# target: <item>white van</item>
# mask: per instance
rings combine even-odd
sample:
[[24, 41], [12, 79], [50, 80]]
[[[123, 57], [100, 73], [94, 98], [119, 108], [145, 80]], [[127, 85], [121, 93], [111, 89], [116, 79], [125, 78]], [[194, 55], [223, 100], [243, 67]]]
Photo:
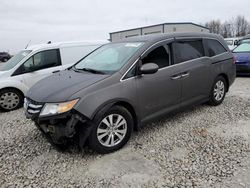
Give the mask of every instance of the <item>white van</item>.
[[22, 50], [8, 61], [0, 67], [0, 111], [9, 111], [14, 110], [20, 108], [23, 104], [24, 95], [25, 95], [28, 89], [32, 86], [38, 81], [46, 77], [55, 72], [65, 69], [69, 67], [97, 48], [101, 46], [101, 44], [94, 44], [78, 42], [72, 43], [56, 43], [39, 45], [31, 46], [26, 49]]

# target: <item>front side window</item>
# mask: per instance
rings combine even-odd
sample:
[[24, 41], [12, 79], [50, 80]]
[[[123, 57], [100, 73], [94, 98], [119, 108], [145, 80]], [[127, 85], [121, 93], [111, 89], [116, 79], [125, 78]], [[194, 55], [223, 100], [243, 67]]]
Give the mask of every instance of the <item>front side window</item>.
[[250, 43], [244, 43], [240, 45], [233, 50], [233, 52], [237, 53], [241, 53], [250, 52]]
[[124, 64], [131, 58], [144, 43], [142, 42], [125, 42], [123, 43], [113, 43], [107, 44], [101, 47], [83, 59], [78, 63], [76, 64], [74, 68], [76, 69], [83, 70], [93, 70], [104, 73], [108, 74], [116, 72], [121, 69]]
[[59, 52], [59, 50], [46, 50], [48, 51], [43, 51], [36, 54], [28, 59], [20, 68], [21, 69], [20, 71], [24, 73], [25, 72], [30, 72], [43, 69], [49, 68], [61, 65], [60, 57]]
[[167, 52], [165, 47], [163, 46], [161, 46], [157, 48], [150, 52], [146, 57], [142, 59], [142, 64], [150, 63], [154, 63], [158, 65], [160, 67], [158, 68], [163, 68], [169, 66], [170, 62], [169, 64], [170, 56], [168, 52]]
[[7, 71], [13, 68], [22, 60], [29, 54], [33, 51], [30, 50], [23, 50], [21, 51], [5, 63], [0, 69], [0, 71]]
[[204, 39], [204, 41], [206, 48], [206, 52], [209, 57], [211, 57], [227, 52], [227, 50], [223, 47], [221, 43], [216, 40], [210, 39]]
[[194, 41], [178, 41], [173, 43], [172, 46], [174, 57], [174, 63], [176, 64], [187, 61], [199, 58], [205, 56], [204, 52], [203, 43], [202, 45], [202, 40], [198, 40]]
[[[166, 67], [170, 65], [170, 55], [168, 46], [160, 46], [148, 53], [148, 55], [142, 59], [142, 64], [150, 63], [154, 63], [158, 65], [159, 69]], [[126, 79], [131, 78], [135, 76], [137, 72], [138, 64], [136, 64], [130, 69], [124, 77], [123, 79]]]

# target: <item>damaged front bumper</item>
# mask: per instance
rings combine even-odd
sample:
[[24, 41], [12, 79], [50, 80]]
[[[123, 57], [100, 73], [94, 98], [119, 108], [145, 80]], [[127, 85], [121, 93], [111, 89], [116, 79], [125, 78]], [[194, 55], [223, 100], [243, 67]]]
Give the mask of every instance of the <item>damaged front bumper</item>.
[[84, 122], [85, 124], [87, 120], [83, 118], [76, 114], [72, 114], [70, 113], [64, 116], [56, 117], [51, 118], [53, 119], [48, 118], [44, 119], [39, 119], [39, 118], [36, 120], [35, 121], [36, 126], [48, 137], [56, 144], [63, 144], [66, 138], [67, 139], [73, 138], [76, 133], [77, 129], [81, 126], [84, 126]]
[[90, 120], [77, 111], [73, 109], [65, 113], [51, 116], [40, 116], [40, 113], [44, 105], [43, 103], [39, 103], [31, 100], [32, 99], [26, 99], [26, 104], [24, 105], [26, 118], [33, 120], [38, 128], [40, 129], [52, 144], [60, 145], [65, 143], [66, 140], [71, 139], [78, 134], [79, 138], [79, 146], [82, 148], [93, 127]]

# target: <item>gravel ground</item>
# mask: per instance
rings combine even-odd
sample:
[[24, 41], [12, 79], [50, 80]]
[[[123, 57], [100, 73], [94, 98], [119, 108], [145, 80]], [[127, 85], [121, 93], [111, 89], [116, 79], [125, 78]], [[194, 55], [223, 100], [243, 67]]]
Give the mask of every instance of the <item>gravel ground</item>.
[[121, 151], [106, 155], [99, 155], [88, 150], [80, 152], [73, 146], [64, 152], [59, 152], [53, 148], [35, 127], [31, 121], [24, 119], [23, 109], [12, 112], [0, 114], [0, 186], [5, 187], [126, 187], [250, 187], [250, 78], [238, 78], [226, 97], [224, 103], [216, 108], [205, 105], [190, 108], [183, 112], [167, 117], [163, 120], [147, 125], [138, 133], [134, 133], [129, 143]]

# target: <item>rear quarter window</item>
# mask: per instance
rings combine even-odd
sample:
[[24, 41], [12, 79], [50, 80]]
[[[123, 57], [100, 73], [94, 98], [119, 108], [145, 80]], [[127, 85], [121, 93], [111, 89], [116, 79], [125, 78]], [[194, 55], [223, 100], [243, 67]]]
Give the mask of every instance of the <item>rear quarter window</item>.
[[207, 56], [211, 57], [222, 54], [223, 53], [227, 52], [227, 51], [224, 47], [219, 41], [211, 39], [204, 39], [205, 48], [206, 54]]

